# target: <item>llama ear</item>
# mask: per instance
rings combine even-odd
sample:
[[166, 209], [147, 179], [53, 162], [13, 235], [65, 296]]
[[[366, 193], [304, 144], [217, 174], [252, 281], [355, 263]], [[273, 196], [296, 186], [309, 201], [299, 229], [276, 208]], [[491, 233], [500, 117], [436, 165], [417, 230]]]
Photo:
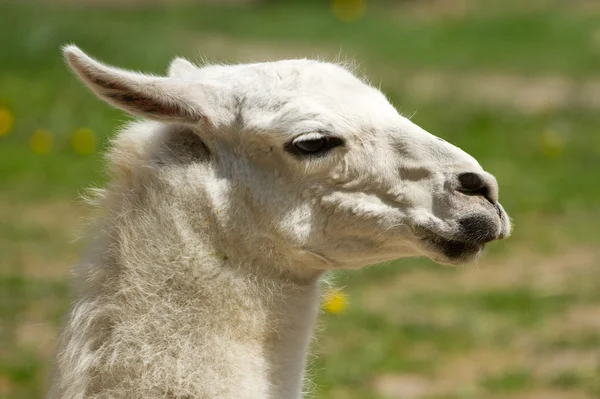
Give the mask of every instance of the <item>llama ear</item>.
[[64, 55], [70, 67], [84, 83], [102, 99], [116, 107], [121, 109], [131, 114], [156, 120], [185, 123], [197, 123], [203, 120], [211, 121], [211, 114], [218, 115], [217, 103], [210, 103], [222, 95], [210, 91], [216, 89], [204, 84], [198, 83], [191, 84], [173, 77], [156, 77], [110, 67], [100, 63], [91, 58], [75, 46], [66, 46], [63, 50]]
[[171, 63], [168, 70], [168, 76], [173, 77], [182, 78], [186, 78], [193, 77], [198, 70], [198, 67], [197, 67], [189, 61], [180, 57], [176, 57]]

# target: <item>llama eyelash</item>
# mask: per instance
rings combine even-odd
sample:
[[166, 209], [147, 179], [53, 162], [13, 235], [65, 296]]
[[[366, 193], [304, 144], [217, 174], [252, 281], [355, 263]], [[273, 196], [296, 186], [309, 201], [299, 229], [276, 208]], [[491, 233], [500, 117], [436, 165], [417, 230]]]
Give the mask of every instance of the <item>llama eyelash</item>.
[[333, 149], [344, 145], [344, 140], [338, 137], [325, 135], [320, 133], [310, 133], [298, 137], [289, 142], [284, 145], [284, 149], [289, 153], [299, 158], [307, 158], [322, 157], [327, 155]]

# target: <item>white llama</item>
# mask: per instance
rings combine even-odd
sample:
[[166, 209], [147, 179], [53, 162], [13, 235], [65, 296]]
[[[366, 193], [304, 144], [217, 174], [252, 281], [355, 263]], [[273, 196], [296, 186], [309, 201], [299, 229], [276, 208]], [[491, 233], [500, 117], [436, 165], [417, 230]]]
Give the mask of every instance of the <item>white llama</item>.
[[172, 63], [168, 77], [155, 77], [109, 67], [92, 59], [72, 45], [63, 50], [71, 68], [98, 97], [142, 119], [117, 135], [109, 156], [111, 183], [98, 197], [104, 211], [90, 247], [77, 269], [77, 297], [63, 330], [51, 398], [173, 398], [276, 399], [301, 397], [307, 349], [318, 312], [320, 278], [328, 270], [355, 268], [409, 256], [426, 256], [443, 263], [457, 264], [476, 259], [486, 242], [509, 236], [511, 223], [498, 201], [498, 188], [495, 179], [464, 151], [428, 133], [398, 114], [382, 94], [340, 66], [305, 59], [243, 65], [198, 67], [180, 58]]

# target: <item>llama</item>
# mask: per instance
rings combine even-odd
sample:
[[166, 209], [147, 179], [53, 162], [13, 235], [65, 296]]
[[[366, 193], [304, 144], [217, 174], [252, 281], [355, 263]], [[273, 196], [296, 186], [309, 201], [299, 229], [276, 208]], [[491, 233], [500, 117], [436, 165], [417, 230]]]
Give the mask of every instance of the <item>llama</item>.
[[510, 235], [509, 217], [498, 202], [498, 183], [468, 153], [430, 134], [400, 115], [380, 92], [342, 66], [311, 60], [289, 60], [254, 64], [197, 66], [181, 58], [173, 60], [167, 76], [159, 77], [118, 69], [99, 63], [74, 46], [66, 46], [63, 51], [71, 69], [99, 98], [141, 119], [127, 126], [115, 139], [108, 157], [111, 182], [97, 196], [102, 210], [90, 244], [76, 270], [76, 300], [65, 323], [57, 356], [57, 372], [49, 397], [65, 399], [98, 398], [265, 398], [282, 399], [302, 397], [307, 350], [318, 313], [320, 279], [327, 271], [365, 266], [404, 257], [426, 256], [444, 264], [460, 264], [477, 259], [486, 243]]

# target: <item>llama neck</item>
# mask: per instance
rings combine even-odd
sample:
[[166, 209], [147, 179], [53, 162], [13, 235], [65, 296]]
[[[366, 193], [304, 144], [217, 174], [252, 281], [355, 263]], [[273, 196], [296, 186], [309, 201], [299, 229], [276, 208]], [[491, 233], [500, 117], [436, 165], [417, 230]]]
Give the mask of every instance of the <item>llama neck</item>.
[[270, 342], [267, 346], [266, 358], [269, 370], [268, 377], [271, 398], [298, 398], [302, 397], [303, 380], [306, 364], [307, 351], [313, 332], [317, 314], [319, 297], [319, 290], [316, 283], [312, 286], [304, 288], [288, 295], [286, 299], [282, 297], [280, 303], [275, 306], [278, 320], [273, 322], [273, 328], [277, 330], [269, 333], [264, 337]]
[[213, 242], [210, 235], [200, 229], [174, 203], [145, 206], [142, 212], [130, 208], [125, 218], [122, 212], [108, 222], [109, 229], [95, 244], [80, 270], [80, 298], [65, 329], [64, 342], [59, 361], [61, 372], [57, 393], [83, 391], [89, 395], [125, 397], [196, 397], [292, 399], [301, 397], [307, 350], [317, 316], [319, 296], [318, 275], [300, 282], [272, 271], [281, 270], [278, 266], [226, 255]]

